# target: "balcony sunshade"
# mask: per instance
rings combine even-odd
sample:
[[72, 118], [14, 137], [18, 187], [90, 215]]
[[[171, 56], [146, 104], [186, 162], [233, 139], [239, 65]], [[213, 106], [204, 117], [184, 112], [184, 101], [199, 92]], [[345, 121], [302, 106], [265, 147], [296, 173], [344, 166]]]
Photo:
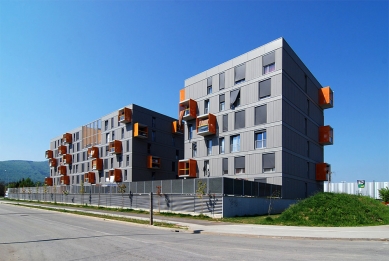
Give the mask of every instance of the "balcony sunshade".
[[235, 168], [245, 168], [245, 157], [243, 156], [241, 157], [235, 157], [234, 162], [235, 160], [234, 164], [235, 162]]
[[263, 164], [263, 168], [271, 168], [269, 169], [275, 168], [275, 155], [274, 153], [271, 153], [267, 154], [263, 154], [262, 156]]
[[263, 62], [262, 66], [266, 66], [270, 64], [275, 63], [275, 52], [271, 52], [273, 53], [270, 53], [262, 57], [262, 64]]
[[242, 65], [235, 67], [235, 82], [242, 80], [246, 79], [245, 78], [245, 64], [242, 64]]
[[223, 160], [222, 164], [223, 170], [228, 170], [228, 158], [223, 158]]
[[262, 97], [270, 96], [271, 94], [271, 79], [268, 79], [259, 83], [259, 98], [264, 98]]

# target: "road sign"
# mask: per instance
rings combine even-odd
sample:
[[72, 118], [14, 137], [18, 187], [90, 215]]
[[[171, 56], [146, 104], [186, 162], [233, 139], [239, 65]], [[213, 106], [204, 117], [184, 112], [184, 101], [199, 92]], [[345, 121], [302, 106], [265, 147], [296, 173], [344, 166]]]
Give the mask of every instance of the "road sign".
[[365, 188], [365, 180], [357, 180], [358, 188]]

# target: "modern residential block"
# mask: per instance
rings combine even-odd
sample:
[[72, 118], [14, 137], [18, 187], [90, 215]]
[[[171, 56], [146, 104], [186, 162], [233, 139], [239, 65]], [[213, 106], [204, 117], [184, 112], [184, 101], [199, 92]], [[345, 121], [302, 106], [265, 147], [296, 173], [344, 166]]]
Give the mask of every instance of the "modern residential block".
[[281, 198], [304, 198], [323, 189], [323, 183], [327, 178], [330, 168], [329, 164], [324, 162], [324, 145], [333, 145], [333, 129], [324, 123], [324, 109], [333, 108], [333, 92], [329, 86], [323, 87], [308, 69], [283, 38], [280, 38], [185, 80], [185, 87], [180, 91], [179, 112], [179, 123], [184, 129], [184, 159], [179, 161], [178, 177], [211, 177], [224, 176], [278, 185], [282, 185]]
[[47, 185], [78, 185], [82, 183], [98, 184], [139, 181], [176, 179], [178, 171], [178, 161], [183, 158], [183, 130], [178, 128], [177, 119], [172, 118], [134, 104], [131, 104], [90, 123], [68, 132], [55, 138], [50, 141], [50, 149], [45, 152], [45, 156], [49, 159], [50, 175], [46, 180]]

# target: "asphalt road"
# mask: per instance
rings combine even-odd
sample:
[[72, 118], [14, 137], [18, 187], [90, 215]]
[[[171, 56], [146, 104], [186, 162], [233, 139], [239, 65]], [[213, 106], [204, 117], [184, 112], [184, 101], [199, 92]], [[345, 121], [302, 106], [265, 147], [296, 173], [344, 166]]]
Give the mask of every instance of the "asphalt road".
[[311, 260], [387, 260], [389, 253], [389, 242], [381, 241], [354, 241], [285, 239], [208, 235], [174, 232], [172, 230], [88, 217], [10, 205], [0, 204], [0, 260], [53, 260], [57, 261], [66, 260], [251, 260]]

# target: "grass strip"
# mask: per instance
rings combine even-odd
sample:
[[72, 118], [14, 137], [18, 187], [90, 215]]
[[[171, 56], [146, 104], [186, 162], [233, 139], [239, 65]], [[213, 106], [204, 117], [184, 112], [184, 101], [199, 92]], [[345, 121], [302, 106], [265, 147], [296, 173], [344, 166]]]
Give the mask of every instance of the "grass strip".
[[[78, 215], [94, 217], [112, 220], [128, 222], [146, 225], [149, 225], [149, 221], [147, 220], [138, 219], [123, 217], [112, 216], [108, 214], [98, 214], [85, 212], [68, 210], [64, 209], [56, 209], [48, 207], [40, 206], [36, 206], [25, 204], [16, 203], [15, 205], [28, 207], [53, 211], [65, 213], [75, 214]], [[187, 229], [187, 227], [180, 226], [175, 224], [164, 222], [153, 222], [153, 226], [163, 227], [167, 228], [178, 229]]]

